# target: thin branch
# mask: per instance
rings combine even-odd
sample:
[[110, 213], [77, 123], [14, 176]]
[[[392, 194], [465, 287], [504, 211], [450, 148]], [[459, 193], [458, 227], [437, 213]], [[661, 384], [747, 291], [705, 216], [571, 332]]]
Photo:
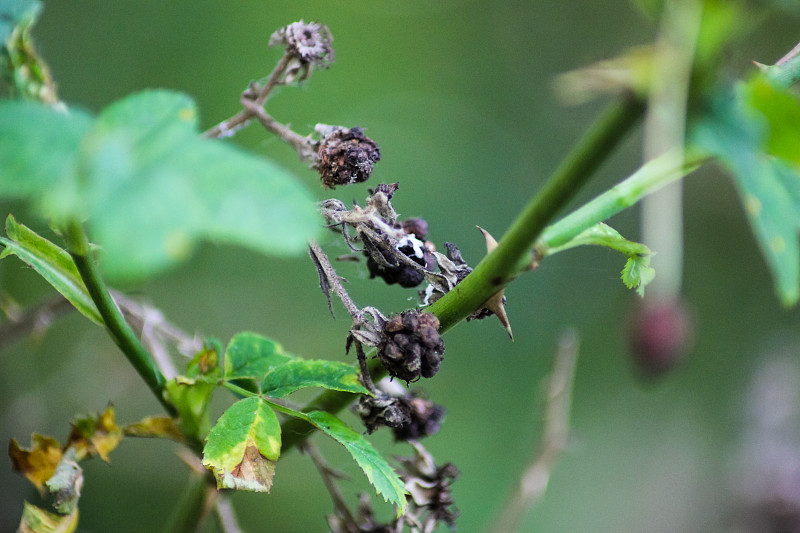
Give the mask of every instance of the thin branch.
[[[232, 136], [237, 131], [243, 127], [254, 115], [250, 109], [243, 109], [239, 113], [220, 123], [216, 126], [204, 132], [203, 136], [207, 138], [220, 138]], [[278, 85], [290, 62], [293, 56], [287, 52], [279, 61], [268, 78], [266, 82], [255, 94], [254, 103], [259, 106], [263, 105], [274, 87]], [[249, 88], [243, 95], [249, 95], [254, 92]]]
[[365, 354], [362, 343], [355, 339], [355, 345], [357, 357], [360, 367], [363, 384], [371, 393], [377, 396], [378, 392], [373, 382], [367, 363], [366, 355]]
[[173, 406], [167, 402], [162, 393], [166, 381], [151, 354], [146, 350], [124, 318], [123, 314], [114, 302], [99, 272], [94, 260], [89, 255], [89, 243], [86, 235], [79, 223], [73, 222], [66, 229], [65, 233], [69, 252], [86, 287], [102, 318], [111, 337], [140, 376], [144, 379], [151, 391], [169, 414], [174, 416], [176, 412]]
[[340, 279], [327, 256], [318, 243], [312, 239], [309, 243], [309, 254], [317, 267], [320, 275], [321, 283], [321, 288], [328, 298], [330, 307], [330, 301], [329, 290], [332, 290], [337, 295], [355, 323], [360, 324], [364, 322], [362, 313], [349, 296]]
[[515, 491], [507, 501], [505, 507], [493, 523], [492, 533], [510, 533], [517, 530], [527, 510], [541, 499], [545, 492], [556, 461], [567, 445], [569, 433], [569, 417], [579, 341], [576, 332], [571, 329], [563, 333], [560, 340], [554, 368], [549, 383], [545, 416], [545, 424], [541, 443], [538, 450], [532, 457], [521, 477]]
[[262, 106], [255, 101], [249, 99], [247, 95], [243, 95], [240, 100], [245, 109], [262, 124], [263, 127], [283, 140], [297, 151], [301, 161], [307, 161], [313, 159], [317, 155], [316, 151], [312, 148], [313, 141], [293, 131], [290, 127], [279, 122], [266, 113]]
[[338, 487], [336, 480], [344, 478], [344, 475], [332, 469], [327, 463], [313, 444], [309, 442], [303, 442], [301, 450], [309, 456], [319, 472], [325, 486], [331, 498], [338, 515], [344, 518], [349, 526], [353, 526], [353, 531], [359, 531], [358, 526], [348, 507], [346, 502]]
[[219, 528], [225, 533], [243, 533], [243, 530], [239, 527], [233, 506], [227, 494], [221, 494], [216, 503], [216, 522]]
[[17, 313], [8, 315], [8, 320], [0, 326], [0, 350], [5, 349], [19, 339], [32, 333], [37, 334], [41, 333], [49, 327], [53, 320], [64, 314], [68, 313], [74, 309], [70, 302], [60, 295], [56, 295], [33, 307]]

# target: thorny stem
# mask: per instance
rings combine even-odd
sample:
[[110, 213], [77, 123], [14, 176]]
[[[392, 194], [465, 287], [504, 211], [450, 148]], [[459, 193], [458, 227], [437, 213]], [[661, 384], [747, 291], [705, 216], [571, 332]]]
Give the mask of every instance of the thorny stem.
[[[218, 138], [227, 137], [232, 135], [254, 116], [251, 109], [243, 109], [242, 111], [204, 132], [203, 136], [207, 138]], [[271, 92], [279, 82], [292, 58], [291, 54], [286, 53], [279, 61], [265, 83], [257, 93], [253, 103], [259, 107], [263, 105]], [[244, 92], [244, 96], [248, 95], [250, 90]]]
[[800, 42], [795, 47], [772, 66], [765, 67], [767, 77], [774, 83], [784, 88], [790, 87], [800, 81]]
[[541, 499], [546, 490], [552, 470], [558, 457], [566, 447], [569, 434], [569, 418], [574, 378], [578, 352], [579, 340], [576, 332], [570, 328], [561, 335], [553, 371], [550, 378], [548, 389], [543, 436], [539, 449], [534, 455], [522, 475], [512, 496], [506, 500], [506, 505], [494, 522], [492, 533], [509, 533], [517, 530], [526, 510]]
[[0, 352], [20, 338], [32, 332], [38, 333], [47, 328], [54, 319], [75, 309], [72, 304], [65, 298], [59, 294], [32, 308], [14, 314], [8, 313], [8, 321], [0, 325]]
[[608, 109], [588, 131], [545, 184], [526, 206], [500, 241], [496, 249], [484, 258], [467, 277], [428, 309], [440, 319], [440, 332], [446, 331], [468, 316], [507, 284], [531, 263], [531, 247], [549, 222], [572, 198], [641, 116], [644, 108], [642, 101], [629, 97]]
[[[643, 103], [630, 97], [607, 110], [571, 151], [546, 184], [522, 211], [493, 252], [486, 257], [461, 283], [427, 309], [439, 318], [442, 333], [464, 319], [530, 264], [532, 246], [552, 217], [569, 201], [642, 115]], [[326, 391], [312, 399], [302, 410], [306, 412], [320, 410], [336, 413], [348, 406], [353, 400], [349, 395], [333, 391]], [[315, 429], [309, 424], [297, 418], [282, 423], [283, 450], [287, 450], [306, 439]], [[376, 358], [367, 363], [374, 380], [379, 380], [388, 373]]]
[[328, 289], [332, 289], [335, 294], [337, 295], [355, 323], [360, 324], [364, 321], [361, 311], [360, 311], [344, 288], [336, 272], [327, 256], [320, 246], [314, 239], [309, 242], [309, 254], [319, 270], [320, 275], [321, 287], [323, 291], [329, 299]]
[[373, 382], [367, 363], [366, 355], [365, 354], [362, 343], [355, 339], [355, 348], [360, 367], [363, 384], [371, 393], [377, 396], [378, 392]]
[[173, 406], [167, 402], [162, 393], [165, 385], [165, 379], [150, 353], [146, 350], [124, 318], [120, 310], [114, 302], [100, 274], [95, 262], [89, 255], [90, 251], [87, 236], [78, 222], [71, 222], [65, 232], [68, 250], [87, 289], [102, 318], [111, 337], [137, 372], [144, 380], [157, 399], [171, 416], [175, 416], [176, 412]]
[[353, 530], [358, 530], [358, 526], [349, 509], [344, 498], [341, 493], [335, 479], [344, 477], [343, 475], [335, 471], [328, 465], [315, 446], [309, 442], [304, 442], [301, 446], [301, 451], [307, 454], [310, 458], [319, 472], [325, 486], [331, 497], [333, 503], [338, 515], [344, 518], [347, 523], [353, 526]]

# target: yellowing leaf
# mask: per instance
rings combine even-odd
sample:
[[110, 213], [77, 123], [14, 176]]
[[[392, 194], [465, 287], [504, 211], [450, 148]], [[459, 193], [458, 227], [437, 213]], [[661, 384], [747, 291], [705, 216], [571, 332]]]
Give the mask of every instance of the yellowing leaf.
[[68, 515], [60, 515], [48, 512], [25, 501], [21, 521], [16, 533], [73, 533], [76, 529], [78, 522], [78, 511], [76, 510]]
[[109, 462], [108, 455], [118, 444], [123, 436], [122, 430], [116, 425], [113, 406], [109, 405], [107, 409], [95, 417], [80, 418], [72, 423], [72, 429], [68, 437], [67, 446], [75, 448], [78, 461], [88, 457], [99, 455], [104, 461]]
[[203, 464], [213, 472], [217, 480], [217, 487], [262, 492], [269, 492], [274, 474], [275, 463], [279, 457], [281, 444], [280, 425], [274, 412], [267, 404], [256, 396], [238, 401], [226, 410], [209, 433], [204, 451]]
[[168, 417], [146, 417], [138, 422], [128, 425], [123, 428], [123, 432], [125, 436], [142, 437], [168, 438], [179, 441], [183, 441], [183, 435], [173, 419]]
[[61, 447], [56, 439], [34, 433], [31, 439], [31, 449], [21, 448], [16, 440], [12, 438], [9, 444], [9, 453], [14, 471], [21, 473], [42, 492], [45, 482], [52, 477], [58, 464], [62, 457]]

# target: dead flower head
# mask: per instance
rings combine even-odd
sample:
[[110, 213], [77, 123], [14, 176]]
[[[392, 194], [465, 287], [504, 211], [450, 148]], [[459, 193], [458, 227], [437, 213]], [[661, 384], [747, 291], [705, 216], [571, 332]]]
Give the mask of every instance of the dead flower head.
[[269, 42], [269, 46], [279, 45], [285, 45], [287, 53], [304, 63], [322, 67], [328, 68], [335, 58], [332, 46], [332, 36], [327, 26], [316, 22], [306, 23], [302, 20], [283, 27], [273, 33]]
[[375, 163], [379, 161], [381, 157], [379, 146], [371, 139], [365, 136], [363, 130], [357, 127], [349, 128], [334, 127], [318, 125], [316, 129], [322, 137], [319, 143], [318, 160], [314, 166], [319, 171], [322, 183], [327, 188], [334, 188], [338, 185], [348, 185], [366, 181], [370, 177]]

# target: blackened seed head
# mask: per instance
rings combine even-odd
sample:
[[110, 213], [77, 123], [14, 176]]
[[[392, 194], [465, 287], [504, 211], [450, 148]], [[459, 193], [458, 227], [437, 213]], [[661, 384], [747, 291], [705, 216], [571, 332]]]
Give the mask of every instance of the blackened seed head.
[[402, 221], [402, 226], [405, 233], [414, 235], [420, 240], [424, 241], [428, 233], [428, 223], [424, 219], [417, 217], [413, 217]]

